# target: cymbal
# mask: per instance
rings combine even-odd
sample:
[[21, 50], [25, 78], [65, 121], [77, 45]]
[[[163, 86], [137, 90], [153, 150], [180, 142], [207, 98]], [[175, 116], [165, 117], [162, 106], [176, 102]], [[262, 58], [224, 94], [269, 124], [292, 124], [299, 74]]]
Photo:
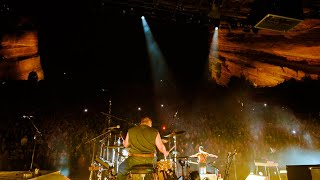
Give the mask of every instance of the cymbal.
[[106, 148], [113, 149], [120, 148], [124, 148], [124, 146], [110, 145], [111, 146], [106, 146]]
[[173, 131], [173, 132], [169, 134], [164, 136], [165, 137], [173, 137], [177, 135], [179, 135], [185, 133], [185, 131]]

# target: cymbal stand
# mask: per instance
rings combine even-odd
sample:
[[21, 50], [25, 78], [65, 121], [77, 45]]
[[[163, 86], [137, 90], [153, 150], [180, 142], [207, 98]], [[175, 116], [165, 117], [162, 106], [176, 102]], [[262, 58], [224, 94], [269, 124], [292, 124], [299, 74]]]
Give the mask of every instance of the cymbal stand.
[[[118, 147], [119, 148], [115, 148], [114, 151], [115, 155], [114, 153], [115, 162], [114, 160], [115, 173], [118, 173], [118, 169], [120, 164], [120, 158], [122, 154], [120, 148]], [[118, 140], [117, 140], [115, 145], [120, 146], [121, 144], [121, 137], [118, 137]]]
[[173, 136], [174, 148], [173, 154], [174, 156], [173, 155], [174, 159], [173, 157], [174, 165], [174, 169], [175, 173], [179, 172], [177, 170], [177, 147], [176, 143], [177, 145], [176, 140], [176, 135]]
[[[109, 163], [109, 150], [108, 148], [105, 150], [103, 150], [103, 159], [107, 154], [106, 159]], [[111, 130], [110, 132], [107, 136], [107, 141], [106, 145], [109, 146], [110, 146], [110, 138], [112, 137]], [[111, 114], [111, 108], [112, 104], [111, 100], [109, 100], [108, 113], [109, 114]], [[109, 116], [107, 116], [108, 122], [108, 127], [111, 127], [111, 117]]]
[[[116, 163], [115, 160], [116, 162], [115, 155], [116, 157], [116, 152], [118, 148], [116, 149], [112, 149], [112, 157], [111, 162], [114, 167]], [[114, 139], [113, 143], [114, 141], [113, 145], [116, 145], [117, 141], [117, 137], [115, 135]], [[108, 147], [107, 149], [109, 149]]]
[[187, 179], [186, 174], [185, 176], [185, 172], [187, 172], [187, 169], [189, 166], [188, 158], [183, 158], [185, 159], [181, 159], [180, 158], [179, 163], [181, 166], [181, 171], [182, 169], [181, 176], [177, 179], [181, 179], [179, 178], [183, 179]]

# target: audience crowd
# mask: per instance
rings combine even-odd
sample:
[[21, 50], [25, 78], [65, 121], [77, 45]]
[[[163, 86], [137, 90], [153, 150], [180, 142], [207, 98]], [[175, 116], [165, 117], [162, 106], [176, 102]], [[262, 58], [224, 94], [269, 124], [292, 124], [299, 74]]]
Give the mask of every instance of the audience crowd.
[[[178, 157], [185, 157], [196, 153], [200, 145], [204, 147], [205, 151], [218, 156], [218, 158], [209, 158], [208, 172], [214, 172], [217, 168], [222, 176], [226, 176], [227, 161], [232, 163], [229, 174], [231, 180], [235, 174], [239, 177], [245, 178], [249, 173], [254, 171], [254, 161], [275, 161], [283, 170], [288, 162], [283, 157], [285, 152], [291, 148], [314, 151], [320, 149], [320, 126], [319, 117], [310, 117], [305, 119], [297, 118], [284, 107], [265, 107], [259, 104], [244, 105], [240, 103], [234, 111], [217, 113], [217, 110], [203, 109], [199, 107], [189, 110], [180, 110], [178, 115], [162, 119], [163, 115], [159, 115], [160, 118], [153, 117], [154, 125], [159, 131], [162, 137], [176, 130], [185, 132], [177, 136], [177, 145]], [[60, 170], [70, 177], [88, 177], [89, 173], [88, 169], [91, 163], [93, 153], [100, 153], [101, 141], [104, 136], [91, 140], [104, 132], [107, 127], [108, 119], [99, 113], [75, 115], [62, 111], [50, 116], [45, 115], [23, 120], [19, 117], [11, 117], [7, 124], [0, 129], [0, 170], [7, 171], [20, 170], [30, 170], [31, 162], [34, 168], [53, 170]], [[135, 123], [139, 122], [136, 112], [128, 113], [129, 105], [123, 107], [124, 112], [118, 111], [119, 114], [125, 114], [129, 118], [136, 119]], [[113, 125], [121, 124], [121, 130], [124, 134], [131, 125], [123, 121], [112, 119]], [[189, 163], [187, 169], [190, 173], [197, 170], [196, 165]], [[165, 144], [168, 149], [172, 147], [173, 139], [169, 139], [170, 143]], [[33, 123], [42, 134], [37, 134]], [[190, 157], [187, 161], [197, 161]], [[34, 151], [34, 161], [32, 162], [32, 155]], [[227, 160], [232, 157], [232, 161]], [[163, 128], [164, 123], [167, 127]], [[252, 108], [262, 106], [259, 108]]]
[[[186, 132], [177, 136], [178, 157], [185, 157], [196, 153], [199, 146], [203, 146], [207, 152], [218, 155], [218, 158], [209, 158], [208, 170], [213, 172], [217, 168], [222, 176], [226, 175], [226, 170], [228, 159], [232, 158], [229, 175], [233, 177], [235, 172], [239, 177], [244, 177], [254, 170], [254, 162], [259, 161], [263, 162], [272, 161], [279, 163], [280, 167], [285, 169], [286, 162], [282, 162], [282, 156], [284, 151], [291, 147], [294, 148], [315, 150], [320, 148], [320, 144], [319, 119], [313, 118], [306, 120], [291, 119], [285, 120], [288, 116], [281, 115], [281, 111], [273, 111], [276, 119], [268, 121], [262, 118], [251, 118], [255, 116], [244, 118], [238, 114], [232, 113], [223, 119], [217, 118], [215, 114], [209, 113], [200, 112], [189, 112], [188, 118], [182, 117], [171, 120], [176, 122], [170, 128], [165, 131], [159, 128], [162, 137], [174, 130], [183, 130]], [[42, 122], [36, 119], [32, 121], [38, 124], [41, 135], [36, 132], [30, 121], [23, 121], [25, 123], [11, 122], [6, 129], [1, 130], [0, 141], [1, 146], [0, 153], [0, 169], [9, 171], [16, 170], [28, 170], [31, 164], [33, 149], [35, 148], [34, 155], [33, 168], [67, 170], [69, 176], [88, 176], [89, 173], [88, 168], [91, 162], [93, 147], [95, 147], [95, 153], [100, 153], [100, 140], [104, 136], [93, 141], [89, 141], [104, 131], [102, 124], [106, 124], [106, 119], [102, 118], [94, 121], [89, 118], [82, 118], [76, 120], [70, 117], [64, 117], [56, 114], [55, 119], [50, 119]], [[186, 170], [190, 173], [197, 170], [196, 164], [189, 163]], [[186, 161], [197, 161], [194, 159], [190, 158]], [[231, 158], [227, 153], [234, 154]], [[172, 139], [169, 138], [170, 143], [172, 147]], [[169, 148], [169, 143], [165, 145]]]

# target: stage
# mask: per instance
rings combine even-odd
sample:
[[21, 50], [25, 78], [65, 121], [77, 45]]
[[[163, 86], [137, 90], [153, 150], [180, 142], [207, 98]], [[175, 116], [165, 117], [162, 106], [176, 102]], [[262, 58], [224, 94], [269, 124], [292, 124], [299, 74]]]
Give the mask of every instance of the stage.
[[39, 171], [38, 175], [34, 175], [34, 172], [26, 171], [0, 171], [0, 180], [18, 180], [22, 179], [39, 180], [71, 180], [63, 175], [62, 175], [60, 171], [54, 171], [43, 170]]

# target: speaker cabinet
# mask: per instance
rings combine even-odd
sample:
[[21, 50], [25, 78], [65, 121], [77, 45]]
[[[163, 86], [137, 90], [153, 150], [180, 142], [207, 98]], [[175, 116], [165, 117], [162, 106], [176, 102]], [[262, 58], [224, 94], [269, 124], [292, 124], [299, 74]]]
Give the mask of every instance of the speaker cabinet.
[[311, 175], [313, 180], [320, 180], [320, 167], [311, 167]]
[[287, 173], [288, 180], [319, 180], [319, 171], [320, 165], [286, 165]]
[[285, 32], [293, 28], [298, 24], [304, 19], [303, 15], [303, 11], [302, 4], [301, 0], [256, 0], [253, 4], [251, 10], [250, 15], [247, 20], [256, 28], [261, 29], [266, 29], [276, 31]]

